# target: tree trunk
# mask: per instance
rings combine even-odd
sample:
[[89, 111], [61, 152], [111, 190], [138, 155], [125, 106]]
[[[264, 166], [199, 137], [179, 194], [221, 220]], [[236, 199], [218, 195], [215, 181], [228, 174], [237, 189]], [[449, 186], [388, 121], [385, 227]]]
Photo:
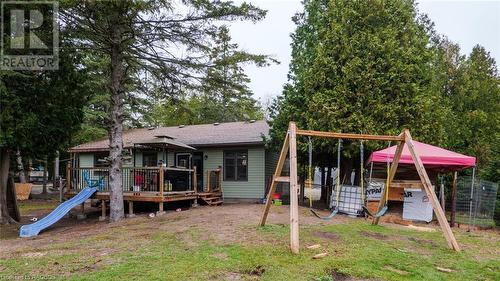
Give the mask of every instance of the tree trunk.
[[9, 214], [10, 218], [12, 218], [15, 222], [19, 222], [21, 217], [20, 218], [20, 214], [17, 203], [14, 176], [12, 175], [8, 177], [7, 190], [7, 207]]
[[110, 87], [111, 93], [111, 103], [112, 105], [110, 131], [110, 159], [111, 161], [109, 175], [110, 197], [110, 221], [115, 222], [124, 218], [124, 210], [122, 184], [122, 160], [123, 140], [122, 136], [123, 130], [123, 113], [124, 91], [124, 78], [125, 74], [123, 53], [121, 47], [122, 30], [120, 24], [116, 23], [112, 26], [111, 42], [111, 83]]
[[26, 169], [26, 176], [27, 182], [31, 182], [31, 173], [33, 166], [32, 159], [30, 158], [28, 158], [28, 169]]
[[17, 148], [16, 154], [17, 170], [18, 168], [19, 178], [20, 183], [26, 183], [26, 179], [24, 166], [22, 161], [22, 157], [19, 148]]
[[8, 176], [9, 172], [9, 151], [4, 148], [0, 148], [0, 224], [7, 224], [13, 221], [9, 214], [7, 203]]

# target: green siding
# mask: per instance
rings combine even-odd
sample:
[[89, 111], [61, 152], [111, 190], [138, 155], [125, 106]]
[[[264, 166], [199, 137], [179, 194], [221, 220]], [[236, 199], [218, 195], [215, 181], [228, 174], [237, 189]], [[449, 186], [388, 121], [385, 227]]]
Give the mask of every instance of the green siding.
[[79, 154], [79, 159], [80, 167], [93, 167], [94, 165], [94, 154], [92, 153], [81, 153], [83, 154]]
[[167, 166], [174, 166], [174, 163], [175, 159], [174, 161], [175, 156], [175, 152], [171, 152], [167, 154], [167, 160], [168, 158]]
[[[224, 181], [223, 175], [221, 175], [222, 179], [221, 187], [222, 187], [224, 197], [227, 198], [255, 199], [264, 197], [265, 181], [265, 151], [264, 147], [259, 147], [253, 148], [248, 148], [248, 181]], [[209, 169], [215, 169], [223, 165], [223, 149], [212, 149], [203, 151], [207, 158], [204, 162], [204, 184], [206, 184], [206, 171]], [[230, 148], [233, 149], [247, 149], [245, 148]]]

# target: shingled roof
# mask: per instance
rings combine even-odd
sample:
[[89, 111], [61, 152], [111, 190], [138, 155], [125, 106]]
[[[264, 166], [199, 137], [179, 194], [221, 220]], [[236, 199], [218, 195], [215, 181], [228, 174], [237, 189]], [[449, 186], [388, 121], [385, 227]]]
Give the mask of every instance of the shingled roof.
[[[133, 147], [135, 144], [147, 142], [156, 137], [161, 136], [161, 137], [168, 136], [178, 141], [196, 148], [203, 147], [228, 146], [239, 145], [260, 145], [264, 144], [264, 137], [268, 137], [269, 127], [265, 119], [253, 122], [236, 122], [195, 125], [178, 126], [172, 127], [143, 128], [127, 130], [123, 133], [124, 147]], [[109, 150], [109, 138], [102, 139], [86, 143], [70, 148], [69, 152], [81, 152], [104, 151]]]

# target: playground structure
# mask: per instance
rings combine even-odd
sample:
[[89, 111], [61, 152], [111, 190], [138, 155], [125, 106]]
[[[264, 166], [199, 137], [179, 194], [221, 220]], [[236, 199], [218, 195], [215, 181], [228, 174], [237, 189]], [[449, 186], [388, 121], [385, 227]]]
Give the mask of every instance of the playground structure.
[[[299, 188], [297, 172], [297, 136], [321, 137], [342, 139], [361, 140], [393, 141], [398, 144], [388, 171], [387, 182], [387, 186], [390, 186], [394, 179], [405, 143], [409, 151], [424, 190], [430, 201], [433, 209], [445, 238], [448, 244], [448, 247], [456, 251], [460, 251], [460, 248], [449, 225], [444, 212], [432, 187], [431, 182], [420, 157], [415, 148], [414, 143], [409, 130], [405, 130], [397, 136], [377, 135], [342, 133], [315, 131], [297, 129], [295, 122], [290, 122], [288, 128], [268, 194], [267, 198], [270, 198], [275, 191], [277, 184], [281, 182], [289, 183], [290, 193], [290, 248], [293, 253], [299, 253], [299, 235], [298, 198]], [[261, 227], [265, 225], [271, 204], [271, 200], [267, 200], [260, 222]], [[385, 188], [378, 206], [379, 211], [383, 209], [387, 199], [388, 188]], [[289, 167], [290, 171], [289, 176], [281, 176], [287, 155], [289, 156]], [[380, 217], [373, 217], [373, 223], [377, 224]]]
[[28, 225], [23, 225], [20, 229], [20, 237], [29, 237], [36, 236], [43, 230], [49, 227], [54, 224], [66, 215], [70, 210], [79, 205], [84, 203], [88, 199], [99, 189], [97, 188], [102, 188], [103, 183], [102, 179], [98, 180], [94, 180], [90, 179], [88, 171], [83, 175], [86, 186], [76, 195], [69, 200], [65, 201], [56, 208], [49, 214], [40, 220]]

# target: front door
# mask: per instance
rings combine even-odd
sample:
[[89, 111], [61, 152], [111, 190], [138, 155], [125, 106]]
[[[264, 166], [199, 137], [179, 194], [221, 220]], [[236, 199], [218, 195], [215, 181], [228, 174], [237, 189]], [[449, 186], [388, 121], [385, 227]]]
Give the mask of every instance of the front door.
[[197, 169], [196, 173], [197, 179], [197, 187], [198, 191], [202, 191], [204, 190], [203, 183], [203, 152], [195, 152], [194, 154], [193, 152], [192, 164], [194, 167], [195, 165]]

